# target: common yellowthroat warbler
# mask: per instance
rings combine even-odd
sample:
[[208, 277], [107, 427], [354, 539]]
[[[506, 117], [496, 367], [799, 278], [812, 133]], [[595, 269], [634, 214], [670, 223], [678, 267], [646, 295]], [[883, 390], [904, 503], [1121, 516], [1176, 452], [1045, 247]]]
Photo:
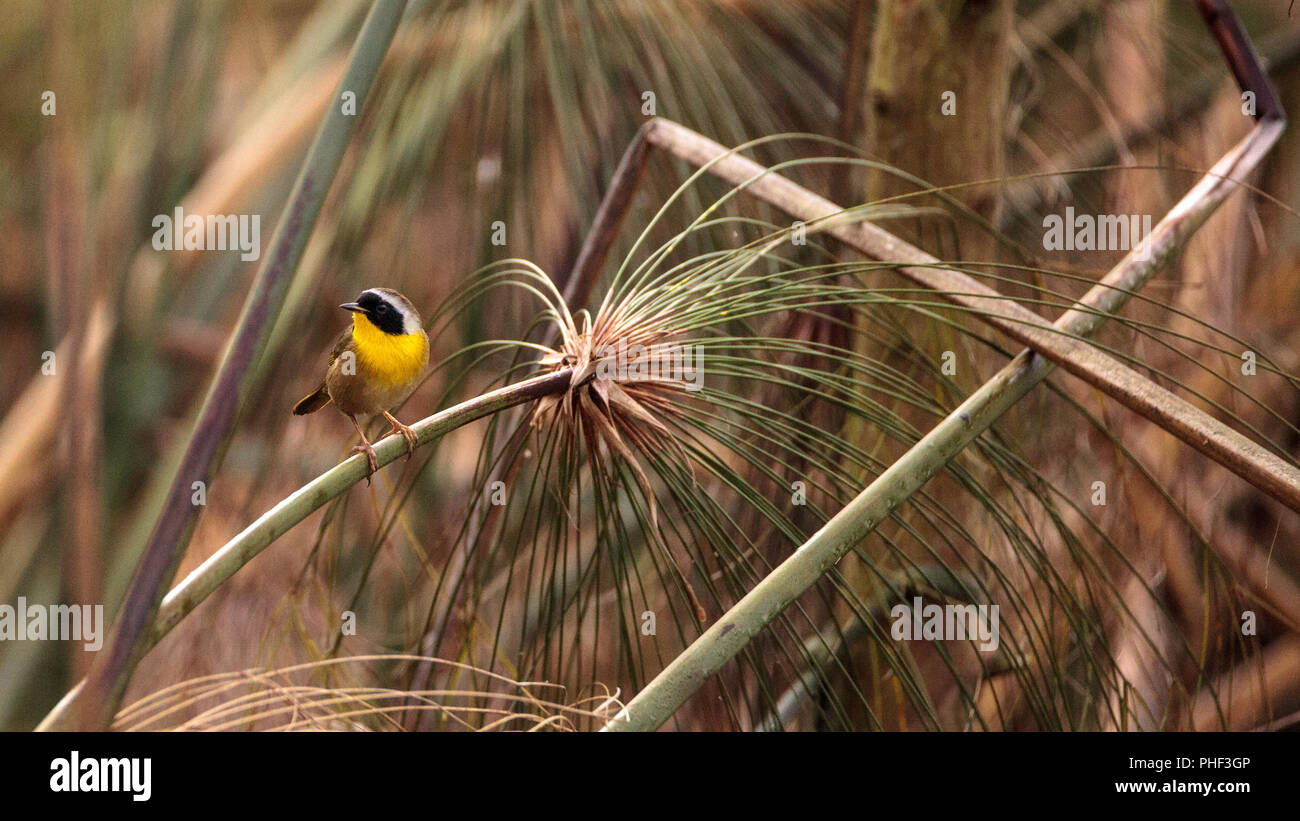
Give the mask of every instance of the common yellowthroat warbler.
[[369, 468], [367, 478], [377, 470], [377, 459], [356, 417], [382, 414], [392, 426], [380, 439], [399, 432], [407, 441], [407, 459], [413, 455], [416, 439], [414, 432], [387, 411], [408, 396], [418, 384], [428, 361], [429, 345], [419, 314], [405, 296], [392, 289], [373, 288], [362, 292], [354, 302], [343, 303], [340, 307], [353, 313], [353, 326], [342, 333], [332, 348], [325, 377], [318, 389], [298, 402], [293, 409], [295, 416], [313, 413], [332, 401], [339, 411], [349, 418], [363, 443], [352, 449], [352, 453], [365, 452]]

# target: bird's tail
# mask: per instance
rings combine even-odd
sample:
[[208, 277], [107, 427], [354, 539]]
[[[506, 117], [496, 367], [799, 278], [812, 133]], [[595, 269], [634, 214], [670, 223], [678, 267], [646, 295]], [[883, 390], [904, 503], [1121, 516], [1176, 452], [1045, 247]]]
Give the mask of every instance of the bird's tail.
[[293, 415], [302, 415], [309, 414], [321, 409], [331, 401], [331, 399], [326, 389], [326, 385], [323, 383], [316, 391], [300, 400], [293, 408]]

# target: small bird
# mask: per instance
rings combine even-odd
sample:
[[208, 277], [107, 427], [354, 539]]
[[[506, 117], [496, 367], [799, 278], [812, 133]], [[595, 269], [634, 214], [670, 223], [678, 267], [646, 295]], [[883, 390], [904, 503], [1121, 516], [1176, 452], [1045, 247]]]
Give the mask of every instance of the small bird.
[[429, 343], [419, 315], [409, 300], [397, 291], [386, 288], [372, 288], [362, 292], [356, 300], [338, 306], [353, 313], [352, 327], [343, 331], [331, 350], [326, 374], [319, 388], [296, 403], [293, 409], [295, 416], [313, 413], [332, 401], [339, 411], [349, 418], [363, 443], [352, 449], [353, 453], [365, 453], [369, 468], [366, 482], [377, 469], [377, 462], [373, 449], [357, 420], [358, 415], [368, 417], [382, 414], [392, 426], [380, 439], [399, 432], [406, 440], [408, 461], [413, 454], [416, 443], [415, 433], [387, 411], [407, 397], [418, 384], [428, 361]]

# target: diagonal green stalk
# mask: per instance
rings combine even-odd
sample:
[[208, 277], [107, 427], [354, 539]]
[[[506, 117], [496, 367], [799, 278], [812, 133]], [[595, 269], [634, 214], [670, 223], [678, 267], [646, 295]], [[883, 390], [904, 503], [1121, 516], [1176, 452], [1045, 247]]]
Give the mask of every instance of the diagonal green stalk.
[[[141, 656], [146, 653], [214, 591], [263, 550], [309, 515], [366, 478], [365, 458], [358, 453], [306, 484], [271, 508], [201, 564], [163, 598], [156, 618], [141, 640]], [[449, 432], [486, 416], [568, 388], [572, 372], [567, 368], [496, 389], [434, 414], [411, 426], [417, 438], [417, 447], [436, 441]], [[84, 681], [68, 692], [42, 722], [38, 729], [52, 729], [70, 715], [82, 696]], [[406, 443], [400, 436], [390, 436], [374, 444], [376, 460], [380, 468], [406, 455]]]
[[[256, 363], [261, 356], [358, 119], [356, 113], [346, 114], [337, 103], [329, 108], [312, 143], [244, 307], [242, 315], [209, 390], [165, 504], [134, 573], [103, 650], [95, 657], [82, 688], [84, 695], [75, 714], [64, 712], [60, 722], [41, 722], [47, 729], [106, 729], [110, 724], [143, 651], [147, 632], [197, 522], [199, 507], [190, 502], [194, 482], [208, 483], [217, 470], [240, 410], [246, 401]], [[358, 112], [362, 107], [404, 11], [406, 0], [376, 0], [362, 27], [339, 91], [355, 93]]]

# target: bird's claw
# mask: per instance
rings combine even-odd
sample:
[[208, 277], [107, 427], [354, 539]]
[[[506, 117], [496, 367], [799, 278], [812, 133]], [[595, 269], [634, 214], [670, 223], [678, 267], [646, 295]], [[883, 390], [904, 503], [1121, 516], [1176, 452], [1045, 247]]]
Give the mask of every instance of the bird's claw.
[[366, 443], [352, 448], [351, 453], [365, 453], [368, 466], [368, 471], [366, 475], [366, 479], [368, 486], [371, 484], [371, 476], [378, 470], [377, 460], [372, 447]]
[[406, 443], [407, 447], [406, 457], [408, 461], [413, 457], [418, 441], [416, 434], [410, 427], [392, 420], [391, 422], [392, 426], [385, 436], [396, 434], [401, 434]]

